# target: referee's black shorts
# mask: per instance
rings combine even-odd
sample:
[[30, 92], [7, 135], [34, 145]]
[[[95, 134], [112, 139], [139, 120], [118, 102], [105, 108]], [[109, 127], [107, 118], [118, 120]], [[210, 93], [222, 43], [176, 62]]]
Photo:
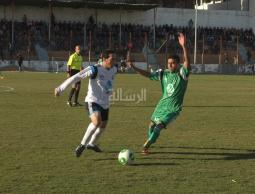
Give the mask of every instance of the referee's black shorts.
[[[80, 72], [80, 70], [72, 69], [71, 68], [70, 75], [71, 76], [72, 76]], [[80, 81], [75, 84], [81, 84], [81, 81]]]

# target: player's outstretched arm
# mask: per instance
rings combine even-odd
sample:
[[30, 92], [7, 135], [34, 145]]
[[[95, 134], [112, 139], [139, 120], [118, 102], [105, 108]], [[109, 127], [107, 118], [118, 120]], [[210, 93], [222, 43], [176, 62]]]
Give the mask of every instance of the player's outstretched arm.
[[61, 85], [56, 88], [54, 92], [55, 96], [60, 96], [61, 93], [64, 92], [64, 91], [68, 86], [76, 83], [80, 81], [80, 80], [85, 78], [88, 77], [94, 76], [96, 74], [96, 70], [94, 66], [89, 66], [73, 76], [64, 81]]
[[130, 67], [132, 68], [137, 72], [143, 76], [148, 77], [152, 76], [151, 75], [151, 73], [147, 71], [137, 68], [132, 62], [128, 62]]
[[181, 46], [183, 50], [184, 59], [184, 63], [183, 65], [186, 69], [190, 69], [191, 68], [190, 61], [189, 53], [186, 45], [186, 37], [182, 34], [184, 33], [180, 33], [178, 37], [179, 43]]

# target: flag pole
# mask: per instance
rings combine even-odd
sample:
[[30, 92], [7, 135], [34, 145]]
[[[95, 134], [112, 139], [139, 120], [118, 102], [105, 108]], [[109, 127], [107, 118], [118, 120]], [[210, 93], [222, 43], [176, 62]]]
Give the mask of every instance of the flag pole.
[[195, 11], [195, 34], [194, 49], [194, 64], [198, 63], [197, 62], [197, 55], [196, 57], [197, 53], [197, 23], [198, 11], [197, 7], [198, 9], [198, 0], [196, 0]]

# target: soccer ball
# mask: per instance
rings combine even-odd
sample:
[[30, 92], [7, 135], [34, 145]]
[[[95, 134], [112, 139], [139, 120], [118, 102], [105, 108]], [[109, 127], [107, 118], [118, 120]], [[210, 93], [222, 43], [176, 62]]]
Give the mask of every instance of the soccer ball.
[[122, 149], [124, 150], [121, 150], [118, 156], [118, 160], [121, 165], [129, 165], [133, 163], [134, 159], [134, 154], [131, 150], [127, 149]]

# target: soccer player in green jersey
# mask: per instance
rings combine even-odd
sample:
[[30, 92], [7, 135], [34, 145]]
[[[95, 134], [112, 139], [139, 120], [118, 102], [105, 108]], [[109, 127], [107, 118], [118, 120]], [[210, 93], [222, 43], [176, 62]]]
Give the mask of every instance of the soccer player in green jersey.
[[132, 63], [129, 64], [133, 69], [142, 75], [151, 79], [152, 80], [160, 81], [161, 85], [162, 92], [162, 96], [157, 105], [151, 117], [151, 121], [148, 132], [148, 137], [143, 147], [143, 154], [149, 154], [148, 150], [151, 145], [156, 142], [160, 134], [161, 130], [165, 128], [171, 122], [177, 117], [182, 109], [182, 106], [185, 92], [187, 87], [189, 74], [191, 69], [189, 55], [186, 45], [186, 38], [181, 32], [178, 37], [179, 43], [182, 48], [184, 57], [184, 61], [183, 65], [180, 65], [180, 59], [178, 55], [169, 56], [168, 60], [167, 69], [163, 70], [161, 69], [153, 73], [142, 70], [138, 68]]

